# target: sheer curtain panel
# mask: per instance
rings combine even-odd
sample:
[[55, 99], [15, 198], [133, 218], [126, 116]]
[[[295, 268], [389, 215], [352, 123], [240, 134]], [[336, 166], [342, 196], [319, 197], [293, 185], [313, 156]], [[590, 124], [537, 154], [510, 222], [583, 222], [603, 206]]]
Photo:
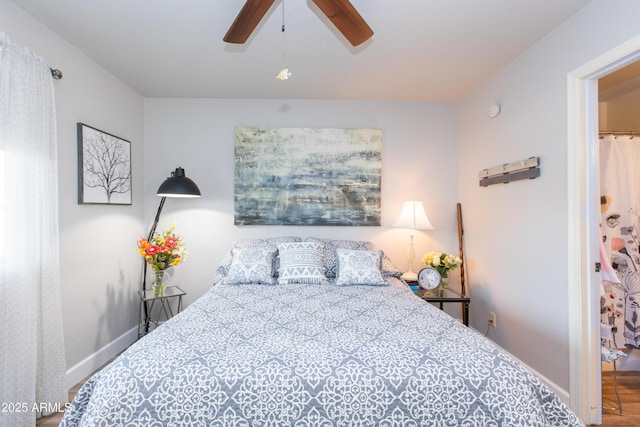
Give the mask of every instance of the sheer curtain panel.
[[57, 140], [53, 80], [48, 66], [37, 55], [12, 43], [4, 34], [0, 33], [0, 150], [2, 152], [0, 202], [0, 357], [1, 399], [0, 426], [33, 426], [38, 415], [44, 415], [64, 407], [67, 397], [64, 383], [65, 365], [60, 288], [58, 208]]

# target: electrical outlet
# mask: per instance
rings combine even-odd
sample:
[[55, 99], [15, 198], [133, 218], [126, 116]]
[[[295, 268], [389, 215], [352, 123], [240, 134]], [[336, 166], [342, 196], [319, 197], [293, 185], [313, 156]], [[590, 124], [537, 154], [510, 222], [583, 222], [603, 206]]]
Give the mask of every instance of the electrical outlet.
[[496, 327], [497, 325], [496, 317], [496, 313], [492, 311], [490, 311], [489, 314], [489, 319], [488, 321], [491, 326]]

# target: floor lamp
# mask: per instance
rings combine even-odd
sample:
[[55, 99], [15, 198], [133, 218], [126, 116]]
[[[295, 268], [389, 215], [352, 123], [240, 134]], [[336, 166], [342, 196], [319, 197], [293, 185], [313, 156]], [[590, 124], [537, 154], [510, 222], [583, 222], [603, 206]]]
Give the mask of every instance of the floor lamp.
[[[425, 212], [422, 201], [405, 201], [401, 211], [392, 226], [396, 228], [403, 228], [413, 230], [432, 230], [434, 229]], [[412, 270], [415, 259], [414, 240], [415, 231], [411, 231], [409, 235], [410, 239], [409, 244], [409, 248], [407, 254], [407, 259], [409, 266], [409, 271], [403, 274], [402, 277], [404, 280], [415, 281], [417, 280], [417, 274]]]
[[[193, 180], [186, 177], [184, 169], [179, 166], [160, 186], [157, 191], [157, 196], [161, 197], [157, 212], [153, 223], [147, 238], [150, 242], [155, 233], [164, 204], [167, 197], [178, 198], [192, 198], [201, 196], [200, 190]], [[146, 291], [146, 284], [147, 262], [143, 260], [143, 271], [142, 292]], [[145, 324], [148, 316], [147, 307], [144, 303], [144, 310]]]

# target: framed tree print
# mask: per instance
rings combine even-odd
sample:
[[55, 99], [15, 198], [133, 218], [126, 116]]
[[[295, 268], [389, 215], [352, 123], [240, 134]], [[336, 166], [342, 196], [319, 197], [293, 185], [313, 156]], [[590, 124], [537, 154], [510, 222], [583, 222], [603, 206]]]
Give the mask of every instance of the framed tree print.
[[132, 205], [131, 161], [131, 142], [79, 122], [77, 126], [78, 140], [78, 204], [99, 204]]

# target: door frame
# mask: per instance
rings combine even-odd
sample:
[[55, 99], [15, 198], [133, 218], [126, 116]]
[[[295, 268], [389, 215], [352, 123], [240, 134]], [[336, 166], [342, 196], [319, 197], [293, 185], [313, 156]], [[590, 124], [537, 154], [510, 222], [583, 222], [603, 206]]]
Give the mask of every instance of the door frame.
[[595, 264], [599, 259], [599, 224], [600, 218], [599, 199], [598, 126], [598, 79], [612, 72], [640, 59], [640, 36], [637, 36], [568, 73], [567, 78], [567, 122], [568, 234], [569, 350], [570, 388], [570, 406], [586, 424], [601, 424], [602, 413], [601, 396], [600, 324], [600, 276], [595, 270]]

